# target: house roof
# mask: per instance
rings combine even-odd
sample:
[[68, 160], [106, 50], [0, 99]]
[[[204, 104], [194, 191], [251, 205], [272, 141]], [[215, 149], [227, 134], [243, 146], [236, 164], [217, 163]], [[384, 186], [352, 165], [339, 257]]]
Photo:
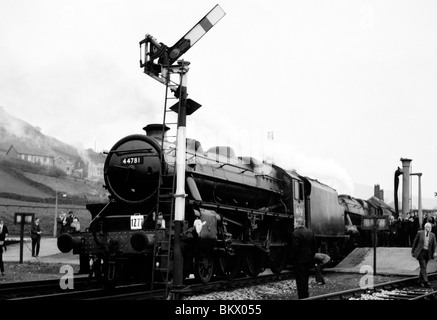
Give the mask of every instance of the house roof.
[[8, 150], [6, 154], [8, 154], [9, 153], [11, 149], [15, 149], [15, 151], [19, 154], [29, 155], [41, 157], [47, 157], [54, 158], [54, 156], [52, 155], [44, 154], [40, 154], [29, 152], [21, 152], [16, 148], [12, 145], [11, 145]]
[[382, 208], [383, 210], [383, 214], [388, 215], [393, 215], [395, 214], [395, 210], [387, 204], [382, 200], [374, 196], [373, 196], [367, 200], [369, 202]]

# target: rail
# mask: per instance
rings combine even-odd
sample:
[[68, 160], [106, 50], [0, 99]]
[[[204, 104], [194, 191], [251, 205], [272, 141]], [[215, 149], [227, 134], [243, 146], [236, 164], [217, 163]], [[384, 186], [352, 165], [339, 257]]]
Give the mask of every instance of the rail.
[[[437, 291], [433, 288], [424, 288], [418, 285], [418, 276], [414, 276], [398, 280], [379, 284], [370, 287], [362, 288], [358, 288], [322, 295], [310, 297], [302, 300], [431, 300], [437, 300]], [[437, 273], [430, 273], [428, 276], [431, 281], [432, 286], [436, 287], [437, 277]]]

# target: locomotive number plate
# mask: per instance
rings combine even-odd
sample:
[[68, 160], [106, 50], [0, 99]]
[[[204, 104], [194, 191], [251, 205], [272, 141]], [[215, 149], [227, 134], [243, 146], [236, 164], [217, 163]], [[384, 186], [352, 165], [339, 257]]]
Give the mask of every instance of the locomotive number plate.
[[144, 216], [142, 215], [132, 215], [130, 218], [130, 222], [131, 222], [130, 226], [131, 230], [135, 230], [142, 229], [143, 224], [144, 220]]
[[123, 165], [138, 164], [143, 164], [143, 157], [139, 156], [134, 156], [136, 157], [129, 157], [123, 158], [122, 157], [121, 162]]

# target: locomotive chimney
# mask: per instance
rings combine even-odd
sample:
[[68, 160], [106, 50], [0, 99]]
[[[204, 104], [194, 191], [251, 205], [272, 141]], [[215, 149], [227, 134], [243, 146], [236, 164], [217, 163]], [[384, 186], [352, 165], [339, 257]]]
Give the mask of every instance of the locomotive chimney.
[[161, 141], [163, 132], [163, 128], [164, 130], [164, 140], [166, 140], [167, 132], [170, 128], [168, 126], [161, 124], [149, 124], [142, 129], [146, 131], [147, 136], [152, 137], [158, 140], [159, 141]]
[[402, 168], [403, 176], [403, 182], [402, 203], [402, 217], [405, 218], [406, 214], [409, 213], [410, 201], [409, 202], [410, 186], [410, 165], [412, 160], [411, 159], [401, 158], [403, 169]]

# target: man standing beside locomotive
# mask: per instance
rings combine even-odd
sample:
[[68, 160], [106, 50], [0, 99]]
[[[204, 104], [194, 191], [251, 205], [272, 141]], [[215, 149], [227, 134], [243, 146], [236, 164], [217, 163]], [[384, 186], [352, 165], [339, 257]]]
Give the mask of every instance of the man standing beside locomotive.
[[2, 274], [3, 275], [4, 275], [4, 271], [3, 254], [3, 249], [6, 248], [5, 243], [4, 245], [5, 239], [8, 235], [8, 229], [6, 225], [4, 225], [3, 221], [0, 217], [0, 270]]
[[40, 247], [41, 233], [42, 233], [40, 225], [39, 218], [35, 218], [34, 222], [32, 223], [31, 230], [32, 250], [32, 257], [38, 257], [40, 249]]
[[426, 223], [424, 229], [417, 232], [413, 242], [411, 252], [413, 257], [415, 257], [419, 262], [420, 269], [419, 278], [419, 284], [425, 287], [432, 287], [428, 281], [427, 270], [427, 265], [429, 260], [433, 259], [436, 255], [436, 250], [437, 246], [436, 237], [433, 232], [430, 231], [432, 227], [431, 223]]
[[305, 227], [305, 222], [304, 218], [299, 216], [300, 217], [295, 218], [294, 227], [295, 228], [292, 234], [291, 243], [291, 255], [294, 266], [294, 271], [299, 299], [303, 299], [309, 297], [308, 285], [310, 274], [310, 269], [313, 267], [314, 263], [313, 259], [317, 250], [314, 233], [309, 229]]

